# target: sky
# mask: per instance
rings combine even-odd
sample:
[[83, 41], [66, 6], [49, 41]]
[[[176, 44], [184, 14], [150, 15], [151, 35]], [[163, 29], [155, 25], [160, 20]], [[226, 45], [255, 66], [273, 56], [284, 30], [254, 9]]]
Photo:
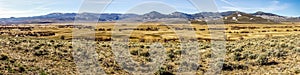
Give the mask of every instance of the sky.
[[[183, 12], [191, 14], [200, 12], [211, 11], [217, 11], [221, 12], [228, 11], [240, 11], [249, 13], [253, 13], [259, 11], [278, 14], [278, 15], [298, 17], [300, 16], [300, 8], [298, 8], [300, 4], [300, 0], [215, 0], [212, 2], [214, 0], [205, 0], [210, 2], [202, 2], [203, 0], [198, 0], [197, 2], [193, 2], [188, 0], [111, 0], [54, 0], [0, 0], [0, 18], [19, 17], [24, 17], [44, 15], [51, 13], [80, 13], [84, 12], [101, 13], [130, 13], [143, 14], [152, 11], [157, 11], [165, 14], [169, 14], [176, 11]], [[105, 9], [101, 7], [106, 7]], [[195, 6], [201, 6], [200, 7]]]

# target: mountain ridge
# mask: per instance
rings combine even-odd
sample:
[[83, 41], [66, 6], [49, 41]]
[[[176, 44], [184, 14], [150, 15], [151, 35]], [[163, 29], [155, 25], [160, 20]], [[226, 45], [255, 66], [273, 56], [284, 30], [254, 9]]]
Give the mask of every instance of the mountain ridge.
[[[44, 15], [38, 16], [26, 17], [22, 17], [14, 18], [16, 17], [6, 18], [0, 18], [0, 24], [6, 24], [25, 23], [44, 23], [63, 22], [73, 22], [75, 19], [79, 21], [85, 21], [87, 22], [97, 20], [101, 22], [108, 22], [117, 21], [125, 19], [137, 18], [141, 20], [149, 20], [153, 21], [154, 18], [157, 22], [158, 21], [162, 19], [166, 19], [175, 18], [191, 20], [205, 20], [205, 18], [221, 19], [222, 18], [230, 16], [237, 13], [241, 13], [245, 15], [247, 14], [248, 15], [248, 19], [261, 17], [260, 20], [265, 20], [263, 19], [271, 20], [277, 22], [296, 21], [300, 21], [299, 18], [300, 17], [288, 17], [282, 16], [275, 14], [271, 13], [267, 13], [260, 11], [253, 13], [248, 13], [237, 11], [216, 12], [201, 12], [193, 14], [190, 14], [181, 12], [177, 12], [177, 11], [170, 14], [163, 14], [159, 12], [155, 11], [151, 11], [151, 12], [140, 15], [136, 14], [128, 13], [129, 14], [111, 13], [104, 13], [100, 14], [96, 13], [86, 13], [88, 12], [82, 13], [52, 13]], [[251, 17], [249, 16], [250, 14], [251, 16]], [[234, 16], [237, 17], [239, 16]]]

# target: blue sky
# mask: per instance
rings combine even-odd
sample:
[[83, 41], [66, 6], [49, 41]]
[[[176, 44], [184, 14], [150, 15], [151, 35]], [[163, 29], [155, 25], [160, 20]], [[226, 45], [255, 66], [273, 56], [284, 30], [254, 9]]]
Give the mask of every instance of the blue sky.
[[[15, 17], [22, 17], [33, 16], [44, 15], [50, 13], [59, 12], [64, 13], [68, 13], [75, 12], [73, 13], [82, 12], [93, 12], [100, 13], [100, 11], [96, 9], [108, 3], [106, 2], [110, 0], [0, 0], [0, 18]], [[152, 11], [158, 11], [166, 14], [177, 11], [188, 13], [195, 13], [206, 10], [198, 10], [187, 0], [113, 0], [107, 7], [104, 11], [106, 13], [136, 13], [141, 14]], [[300, 4], [300, 0], [214, 0], [219, 12], [228, 11], [234, 11], [236, 10], [244, 12], [253, 13], [257, 11], [261, 11], [273, 13], [286, 16], [300, 16], [300, 8], [298, 8]], [[83, 9], [87, 9], [96, 11], [87, 11]], [[86, 6], [87, 8], [82, 8], [82, 7]], [[205, 6], [205, 3], [202, 4]]]

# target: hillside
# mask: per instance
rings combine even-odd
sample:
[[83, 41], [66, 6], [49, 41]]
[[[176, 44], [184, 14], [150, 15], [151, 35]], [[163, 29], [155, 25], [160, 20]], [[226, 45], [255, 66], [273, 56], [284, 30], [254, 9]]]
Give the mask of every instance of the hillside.
[[224, 22], [227, 23], [237, 23], [241, 24], [246, 23], [275, 23], [275, 22], [269, 19], [266, 19], [261, 17], [253, 16], [253, 15], [241, 12], [237, 12], [235, 13], [234, 13], [230, 15], [223, 18]]

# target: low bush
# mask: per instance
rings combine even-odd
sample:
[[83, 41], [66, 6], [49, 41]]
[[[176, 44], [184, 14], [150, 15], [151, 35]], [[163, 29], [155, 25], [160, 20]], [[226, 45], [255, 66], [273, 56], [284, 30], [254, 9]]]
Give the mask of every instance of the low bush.
[[63, 35], [61, 36], [60, 37], [61, 40], [65, 40], [65, 36]]
[[257, 63], [261, 65], [265, 65], [268, 64], [269, 59], [267, 55], [265, 54], [261, 54], [256, 61], [257, 61]]
[[3, 52], [0, 56], [0, 60], [8, 60], [9, 58], [7, 54], [3, 54]]
[[241, 53], [234, 53], [234, 57], [232, 58], [236, 61], [239, 61], [243, 59], [245, 58], [243, 58]]
[[133, 55], [138, 55], [138, 50], [134, 50], [129, 53]]
[[293, 49], [293, 51], [298, 52], [300, 52], [300, 47], [297, 47]]
[[176, 75], [171, 72], [167, 71], [163, 68], [160, 68], [158, 72], [155, 73], [155, 75]]
[[222, 70], [228, 71], [237, 70], [243, 70], [248, 69], [248, 66], [237, 64], [226, 63], [224, 64], [223, 65]]
[[39, 51], [35, 51], [34, 55], [37, 56], [41, 56], [50, 54], [46, 51], [44, 50], [37, 50]]
[[142, 56], [147, 57], [151, 56], [150, 55], [150, 53], [148, 52], [144, 52], [139, 54]]

